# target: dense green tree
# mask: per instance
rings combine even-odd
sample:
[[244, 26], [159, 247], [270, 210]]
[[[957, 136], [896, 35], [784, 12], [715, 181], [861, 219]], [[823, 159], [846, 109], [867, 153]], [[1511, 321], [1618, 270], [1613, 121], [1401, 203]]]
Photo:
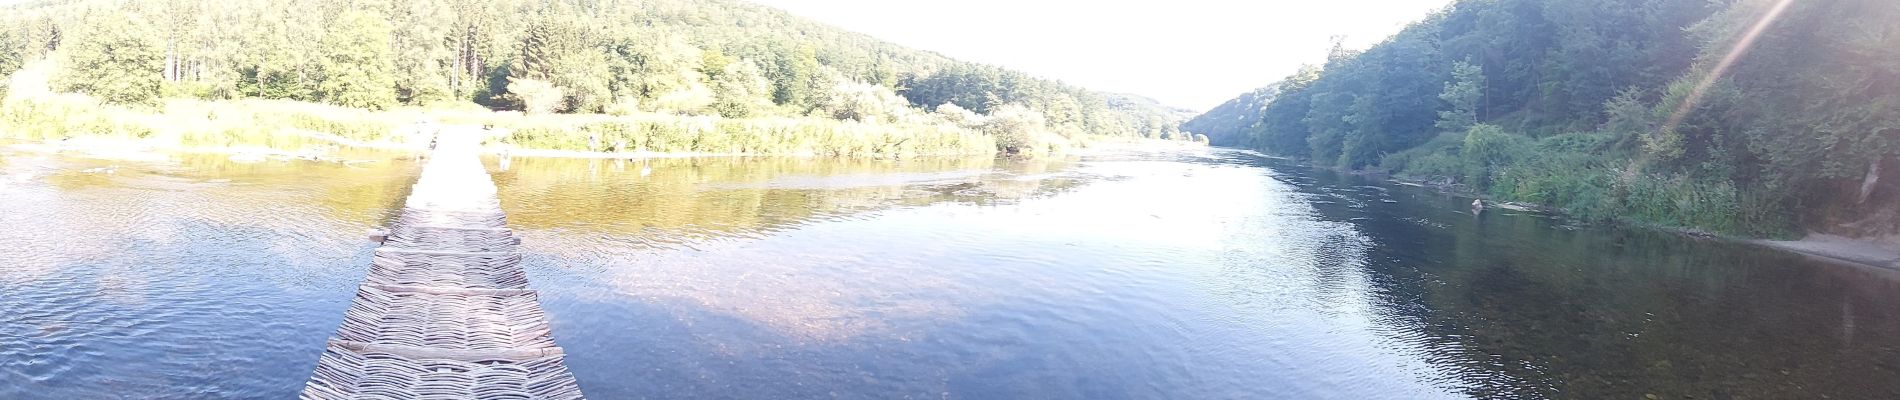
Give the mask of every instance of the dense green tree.
[[1444, 91], [1438, 97], [1446, 103], [1446, 109], [1439, 112], [1439, 118], [1435, 126], [1442, 131], [1453, 132], [1463, 131], [1478, 123], [1477, 107], [1482, 97], [1481, 87], [1483, 80], [1481, 67], [1467, 62], [1460, 61], [1453, 66], [1453, 73], [1451, 81], [1446, 83]]
[[391, 30], [387, 21], [362, 10], [351, 10], [345, 12], [329, 29], [323, 41], [323, 57], [321, 63], [322, 79], [318, 86], [318, 97], [329, 103], [351, 107], [382, 109], [393, 106], [397, 103], [393, 57], [388, 46]]
[[[1137, 96], [1099, 92], [994, 66], [963, 62], [849, 32], [755, 4], [726, 0], [618, 1], [550, 0], [295, 0], [267, 1], [159, 0], [52, 0], [0, 5], [0, 32], [18, 36], [23, 59], [70, 52], [89, 25], [112, 15], [151, 22], [136, 37], [156, 48], [160, 95], [219, 99], [243, 97], [325, 102], [368, 108], [467, 101], [500, 110], [522, 110], [524, 96], [510, 91], [512, 80], [528, 79], [546, 83], [562, 94], [562, 112], [681, 115], [742, 115], [748, 118], [815, 116], [864, 121], [938, 118], [928, 110], [948, 103], [985, 115], [1008, 103], [1042, 114], [1043, 130], [1066, 138], [1079, 135], [1170, 136], [1186, 113]], [[728, 78], [728, 70], [750, 74]]]
[[1305, 66], [1297, 73], [1274, 85], [1279, 94], [1260, 111], [1260, 120], [1249, 131], [1254, 137], [1252, 141], [1259, 149], [1269, 149], [1280, 154], [1296, 157], [1309, 157], [1311, 153], [1307, 138], [1310, 131], [1305, 119], [1312, 108], [1313, 98], [1316, 91], [1312, 87], [1322, 74], [1319, 66]]
[[1257, 139], [1247, 133], [1263, 121], [1264, 114], [1259, 112], [1280, 95], [1280, 85], [1275, 84], [1248, 92], [1234, 99], [1227, 101], [1203, 114], [1183, 123], [1180, 129], [1190, 132], [1207, 135], [1211, 144], [1219, 146], [1240, 147], [1258, 147]]
[[1644, 102], [1642, 89], [1628, 88], [1612, 99], [1605, 103], [1604, 107], [1607, 119], [1600, 129], [1615, 138], [1615, 148], [1625, 150], [1633, 148], [1639, 138], [1658, 129], [1657, 119], [1653, 108]]
[[1047, 125], [1043, 115], [1022, 105], [1009, 104], [998, 107], [995, 113], [983, 123], [982, 129], [996, 138], [998, 150], [1009, 154], [1034, 154], [1041, 153], [1045, 145], [1044, 140], [1047, 135], [1041, 130]]
[[927, 105], [955, 104], [964, 109], [986, 114], [1002, 104], [1019, 104], [1050, 117], [1059, 124], [1074, 126], [1090, 133], [1135, 136], [1152, 136], [1177, 126], [1180, 121], [1179, 116], [1151, 100], [1122, 96], [1108, 96], [1054, 82], [1040, 81], [1016, 72], [990, 66], [970, 64], [959, 64], [937, 71], [908, 77], [904, 81], [902, 94], [914, 104]]
[[547, 114], [562, 111], [565, 106], [565, 92], [549, 82], [526, 78], [511, 78], [507, 90], [519, 99], [523, 106], [525, 112], [532, 114]]
[[1205, 130], [1217, 143], [1246, 146], [1344, 168], [1387, 168], [1399, 174], [1457, 184], [1504, 198], [1543, 202], [1604, 217], [1627, 217], [1740, 232], [1783, 232], [1795, 224], [1825, 230], [1871, 225], [1858, 219], [1879, 214], [1878, 193], [1900, 193], [1888, 176], [1900, 163], [1900, 29], [1900, 3], [1881, 0], [1780, 1], [1776, 0], [1462, 0], [1360, 53], [1336, 48], [1322, 69], [1308, 70], [1254, 93], [1273, 93], [1261, 108], [1261, 95], [1250, 93], [1190, 121], [1187, 128]]
[[608, 73], [612, 78], [609, 89], [617, 98], [633, 100], [651, 111], [661, 98], [673, 93], [689, 90], [703, 79], [697, 70], [700, 64], [700, 50], [673, 37], [642, 36], [628, 37], [615, 38], [609, 46], [611, 54], [608, 65]]
[[449, 5], [443, 0], [411, 0], [395, 2], [391, 10], [390, 21], [393, 28], [390, 47], [394, 62], [396, 94], [399, 100], [407, 104], [422, 104], [447, 100], [453, 95], [449, 77], [454, 65], [452, 49], [447, 46], [452, 42], [446, 39], [453, 27], [446, 23], [451, 20]]
[[67, 58], [61, 63], [62, 69], [55, 82], [59, 90], [86, 93], [108, 103], [142, 105], [155, 104], [160, 95], [165, 62], [162, 50], [152, 38], [157, 37], [147, 22], [121, 12], [107, 11], [105, 15], [94, 18], [78, 39], [67, 51]]
[[5, 98], [9, 82], [9, 77], [23, 66], [25, 61], [23, 45], [16, 35], [7, 31], [0, 31], [0, 98]]
[[247, 22], [247, 29], [243, 29], [235, 41], [239, 50], [229, 62], [236, 71], [235, 86], [239, 96], [275, 99], [316, 100], [316, 84], [320, 74], [316, 60], [323, 54], [319, 51], [324, 35], [322, 21], [306, 13], [299, 13], [286, 9], [240, 9], [240, 19]]
[[771, 81], [767, 80], [762, 71], [755, 63], [749, 60], [741, 60], [727, 64], [713, 84], [715, 96], [714, 109], [719, 115], [729, 118], [745, 118], [762, 112], [769, 106], [772, 93]]
[[773, 103], [797, 109], [809, 109], [814, 107], [817, 99], [829, 90], [832, 82], [827, 82], [813, 49], [806, 47], [787, 49], [783, 45], [771, 48], [766, 56], [773, 60], [765, 71], [766, 77], [773, 85]]

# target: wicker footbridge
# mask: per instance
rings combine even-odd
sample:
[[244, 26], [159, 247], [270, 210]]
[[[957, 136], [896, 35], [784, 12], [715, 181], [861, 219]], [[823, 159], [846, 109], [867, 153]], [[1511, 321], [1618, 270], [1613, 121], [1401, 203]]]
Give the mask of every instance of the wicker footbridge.
[[442, 134], [402, 210], [387, 232], [371, 233], [372, 240], [380, 241], [369, 272], [301, 394], [301, 399], [582, 399], [581, 390], [563, 362], [563, 350], [555, 344], [535, 291], [529, 289], [515, 248], [520, 242], [507, 227], [492, 181], [479, 159], [475, 132], [462, 135]]

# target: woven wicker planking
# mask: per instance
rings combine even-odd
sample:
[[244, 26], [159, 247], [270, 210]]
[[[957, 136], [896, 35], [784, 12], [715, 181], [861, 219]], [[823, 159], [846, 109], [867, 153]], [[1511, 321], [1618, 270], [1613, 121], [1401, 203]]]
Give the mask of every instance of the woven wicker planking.
[[582, 399], [580, 388], [564, 363], [564, 351], [554, 343], [535, 291], [530, 290], [515, 247], [519, 244], [499, 207], [494, 184], [479, 160], [474, 135], [443, 136], [389, 231], [371, 235], [381, 242], [364, 283], [360, 286], [340, 328], [328, 344], [300, 397], [312, 400], [351, 399]]

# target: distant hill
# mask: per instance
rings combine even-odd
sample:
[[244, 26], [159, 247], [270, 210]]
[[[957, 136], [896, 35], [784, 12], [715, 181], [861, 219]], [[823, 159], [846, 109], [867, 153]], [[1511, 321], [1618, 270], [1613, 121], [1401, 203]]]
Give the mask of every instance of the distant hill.
[[1231, 147], [1256, 147], [1247, 130], [1259, 122], [1266, 108], [1278, 93], [1279, 84], [1275, 83], [1243, 94], [1191, 118], [1182, 124], [1181, 130], [1208, 136], [1211, 145]]

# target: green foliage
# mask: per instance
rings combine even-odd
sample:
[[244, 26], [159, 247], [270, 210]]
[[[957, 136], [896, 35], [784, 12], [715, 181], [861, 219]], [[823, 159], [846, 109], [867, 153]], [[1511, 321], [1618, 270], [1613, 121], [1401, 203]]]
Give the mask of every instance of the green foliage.
[[1250, 128], [1249, 133], [1255, 138], [1251, 141], [1260, 149], [1292, 157], [1307, 157], [1311, 155], [1308, 139], [1310, 128], [1307, 121], [1316, 93], [1311, 87], [1323, 74], [1318, 66], [1305, 66], [1297, 73], [1274, 85], [1279, 94], [1261, 112], [1260, 120]]
[[[643, 121], [714, 118], [717, 129], [640, 130], [659, 143], [690, 142], [673, 149], [798, 148], [820, 136], [830, 149], [810, 150], [816, 154], [896, 154], [936, 148], [932, 141], [963, 150], [974, 136], [1000, 106], [1012, 103], [1041, 118], [1016, 118], [1038, 124], [1024, 127], [1039, 154], [1094, 135], [1189, 138], [1175, 127], [1185, 113], [1140, 97], [1097, 92], [1000, 68], [963, 62], [877, 40], [748, 3], [713, 0], [637, 2], [471, 0], [223, 2], [138, 0], [73, 0], [19, 4], [0, 17], [0, 73], [14, 58], [35, 59], [50, 53], [82, 62], [66, 65], [76, 71], [110, 76], [65, 80], [63, 90], [88, 92], [103, 100], [159, 106], [202, 98], [305, 109], [311, 101], [418, 118], [414, 106], [435, 110], [473, 102], [497, 111], [527, 111], [531, 118], [554, 118], [548, 113], [606, 114]], [[297, 116], [297, 127], [278, 123], [234, 131], [216, 123], [191, 132], [209, 143], [224, 143], [222, 131], [271, 136], [289, 132], [350, 131]], [[91, 28], [65, 39], [65, 28], [96, 25], [138, 51], [85, 51]], [[518, 133], [526, 143], [550, 139], [549, 146], [568, 146], [572, 127], [534, 127]], [[133, 68], [92, 68], [83, 56], [139, 57]], [[932, 134], [909, 137], [869, 125], [916, 128]], [[797, 120], [796, 129], [753, 121]], [[984, 135], [979, 148], [995, 151], [994, 139]], [[141, 89], [130, 95], [116, 95], [118, 85]], [[961, 106], [926, 112], [947, 102]], [[61, 129], [79, 135], [85, 129]]]
[[286, 149], [297, 149], [309, 144], [328, 143], [338, 139], [368, 142], [402, 139], [390, 136], [391, 129], [401, 123], [402, 116], [377, 114], [361, 110], [314, 104], [255, 100], [212, 103], [192, 101], [176, 101], [166, 104], [160, 114], [145, 107], [132, 108], [102, 104], [82, 97], [57, 96], [45, 98], [15, 99], [0, 108], [0, 137], [34, 140], [57, 140], [86, 137], [100, 137], [144, 141], [160, 145], [221, 147], [238, 146], [263, 146]]
[[1435, 125], [1440, 130], [1452, 132], [1463, 131], [1478, 123], [1478, 107], [1482, 98], [1483, 75], [1481, 67], [1464, 61], [1459, 61], [1452, 66], [1452, 79], [1445, 84], [1445, 88], [1439, 96], [1447, 105], [1447, 109], [1439, 112], [1439, 118]]
[[937, 107], [933, 114], [939, 118], [951, 124], [966, 127], [972, 127], [982, 124], [982, 116], [951, 103], [947, 103]]
[[713, 107], [719, 115], [729, 118], [744, 118], [763, 113], [768, 107], [771, 94], [771, 83], [756, 64], [747, 59], [726, 64], [712, 85], [715, 98]]
[[1481, 124], [1469, 127], [1460, 150], [1461, 174], [1467, 184], [1476, 187], [1490, 187], [1492, 173], [1503, 170], [1528, 156], [1529, 150], [1528, 144], [1522, 137], [1505, 133], [1499, 128], [1492, 125]]
[[847, 82], [837, 84], [828, 90], [818, 107], [823, 114], [839, 120], [852, 120], [862, 122], [873, 122], [894, 120], [910, 114], [911, 110], [904, 99], [886, 87], [872, 84]]
[[1592, 220], [1627, 219], [1668, 226], [1693, 227], [1725, 233], [1769, 234], [1782, 227], [1771, 222], [1786, 216], [1767, 215], [1747, 216], [1748, 212], [1763, 213], [1745, 206], [1743, 194], [1727, 181], [1702, 179], [1683, 174], [1644, 173], [1602, 157], [1614, 146], [1614, 137], [1608, 134], [1580, 133], [1558, 135], [1536, 140], [1504, 132], [1496, 126], [1480, 124], [1462, 134], [1446, 133], [1422, 145], [1384, 158], [1383, 166], [1405, 177], [1461, 187], [1500, 199], [1537, 203], [1562, 209], [1575, 216]]
[[389, 11], [389, 19], [393, 28], [390, 46], [394, 61], [395, 78], [394, 83], [398, 100], [404, 104], [421, 105], [448, 101], [454, 97], [449, 77], [454, 62], [441, 62], [453, 55], [449, 46], [452, 27], [439, 22], [453, 17], [454, 11], [446, 0], [393, 1]]
[[1653, 114], [1655, 109], [1644, 103], [1639, 90], [1633, 88], [1623, 90], [1614, 98], [1608, 101], [1604, 107], [1608, 118], [1599, 130], [1614, 135], [1617, 148], [1625, 149], [1632, 148], [1642, 136], [1656, 131], [1659, 127], [1659, 118]]
[[1337, 47], [1322, 69], [1307, 69], [1271, 87], [1276, 96], [1263, 108], [1237, 115], [1207, 115], [1230, 120], [1251, 121], [1247, 141], [1270, 153], [1309, 158], [1318, 163], [1356, 168], [1377, 163], [1381, 154], [1394, 154], [1423, 143], [1442, 131], [1459, 131], [1481, 121], [1520, 131], [1574, 131], [1602, 124], [1601, 106], [1623, 87], [1659, 84], [1687, 69], [1688, 63], [1678, 60], [1690, 41], [1681, 30], [1709, 13], [1706, 1], [1674, 0], [1639, 7], [1627, 0], [1468, 0], [1459, 2], [1361, 53]]
[[563, 90], [547, 82], [539, 80], [526, 78], [509, 78], [508, 91], [519, 99], [524, 106], [524, 110], [531, 114], [547, 114], [562, 111], [566, 105], [564, 103], [565, 95]]
[[926, 155], [989, 154], [997, 147], [991, 136], [969, 129], [938, 124], [869, 124], [820, 118], [785, 118], [734, 120], [711, 117], [665, 118], [635, 117], [577, 117], [546, 116], [539, 117], [494, 119], [483, 122], [512, 130], [504, 142], [526, 148], [565, 150], [587, 150], [589, 138], [596, 138], [607, 147], [616, 151], [720, 154], [801, 155], [855, 157], [904, 157]]
[[1445, 132], [1419, 146], [1389, 155], [1381, 160], [1381, 167], [1389, 171], [1394, 171], [1410, 177], [1445, 184], [1451, 184], [1464, 174], [1459, 154], [1468, 134], [1464, 132]]
[[326, 102], [337, 105], [377, 110], [384, 109], [396, 105], [396, 94], [393, 60], [388, 44], [392, 30], [387, 21], [362, 10], [352, 10], [344, 13], [325, 35], [321, 65], [322, 79], [318, 85], [317, 94]]
[[1097, 93], [1060, 83], [1037, 79], [1022, 73], [985, 65], [953, 64], [944, 69], [911, 76], [903, 82], [901, 94], [913, 104], [926, 105], [954, 104], [961, 108], [984, 114], [1008, 104], [1017, 104], [1043, 114], [1055, 129], [1092, 134], [1131, 137], [1157, 137], [1165, 131], [1176, 129], [1180, 119], [1174, 111], [1146, 99]]
[[[1380, 167], [1410, 177], [1457, 184], [1504, 199], [1545, 203], [1591, 217], [1616, 217], [1723, 232], [1762, 234], [1791, 229], [1799, 220], [1813, 229], [1833, 229], [1820, 221], [1854, 221], [1885, 210], [1862, 196], [1892, 185], [1871, 172], [1900, 163], [1900, 50], [1893, 38], [1900, 36], [1900, 3], [1878, 0], [1792, 2], [1747, 48], [1736, 48], [1742, 38], [1777, 1], [1625, 0], [1461, 0], [1362, 53], [1336, 48], [1322, 69], [1309, 69], [1201, 115], [1186, 125], [1226, 145], [1240, 145], [1345, 168]], [[1458, 144], [1439, 132], [1457, 132]]]
[[1259, 147], [1258, 139], [1248, 134], [1248, 130], [1261, 123], [1264, 116], [1260, 111], [1275, 100], [1281, 89], [1280, 85], [1272, 85], [1245, 93], [1216, 107], [1205, 113], [1181, 124], [1180, 129], [1207, 135], [1211, 144], [1219, 146], [1244, 147]]
[[583, 27], [577, 25], [562, 3], [551, 3], [554, 7], [542, 10], [540, 16], [532, 21], [520, 42], [520, 55], [508, 72], [509, 79], [528, 79], [547, 82], [557, 87], [562, 95], [560, 111], [583, 113], [601, 113], [614, 97], [611, 80], [615, 71], [606, 48], [595, 45], [596, 39], [588, 36]]
[[[614, 38], [608, 46], [611, 55], [608, 59], [609, 76], [614, 77], [609, 83], [609, 88], [617, 98], [631, 99], [643, 109], [650, 111], [658, 110], [662, 104], [660, 100], [674, 94], [689, 92], [695, 88], [706, 86], [701, 81], [704, 76], [697, 71], [702, 57], [700, 50], [673, 37], [639, 36]], [[691, 112], [698, 111], [679, 104], [665, 105], [666, 109]]]
[[69, 48], [60, 73], [53, 82], [59, 90], [85, 93], [108, 103], [130, 105], [156, 105], [161, 92], [161, 74], [164, 68], [164, 57], [157, 45], [150, 40], [153, 36], [149, 25], [143, 21], [118, 12], [107, 12], [91, 22], [80, 38]]
[[1731, 182], [1719, 180], [1702, 180], [1681, 175], [1654, 175], [1625, 173], [1617, 183], [1618, 213], [1627, 218], [1673, 226], [1697, 227], [1725, 233], [1746, 232], [1738, 227], [1739, 205], [1739, 192]]
[[24, 66], [25, 56], [21, 41], [12, 32], [0, 31], [0, 99], [5, 99], [10, 83], [10, 76]]
[[1039, 113], [1022, 106], [1013, 104], [999, 107], [980, 128], [995, 138], [997, 150], [1010, 154], [1039, 155], [1048, 151], [1048, 133], [1043, 130], [1046, 125], [1045, 117]]
[[[236, 70], [235, 86], [238, 97], [316, 101], [316, 83], [321, 74], [316, 63], [322, 55], [319, 49], [325, 33], [323, 26], [308, 13], [269, 13], [264, 10], [254, 10], [258, 15], [248, 17], [254, 19], [247, 24], [239, 41], [244, 45], [227, 60], [200, 59], [183, 61], [192, 62], [214, 62], [227, 63]], [[222, 8], [212, 8], [214, 12]]]

